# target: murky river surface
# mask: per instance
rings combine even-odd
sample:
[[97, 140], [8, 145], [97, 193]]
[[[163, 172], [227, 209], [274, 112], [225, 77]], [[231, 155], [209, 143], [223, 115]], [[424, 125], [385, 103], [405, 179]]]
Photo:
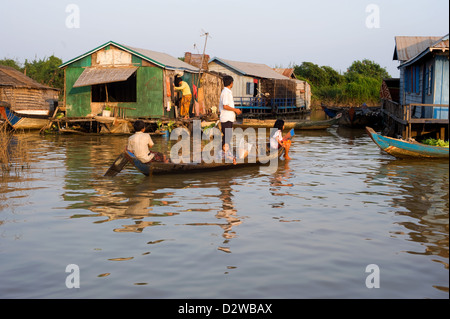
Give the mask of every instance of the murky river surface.
[[[364, 131], [332, 128], [326, 131], [298, 132], [294, 137], [289, 161], [281, 160], [275, 174], [259, 168], [243, 168], [229, 171], [154, 177], [146, 177], [129, 166], [114, 178], [102, 176], [126, 143], [127, 136], [40, 136], [36, 134], [21, 134], [14, 137], [28, 142], [30, 167], [0, 178], [0, 298], [449, 298], [449, 282], [448, 255], [449, 161], [415, 161], [397, 160], [381, 152]], [[75, 283], [70, 264], [79, 266], [80, 288], [67, 289], [66, 282]], [[153, 137], [160, 149], [166, 148], [168, 143], [163, 137]], [[367, 288], [376, 283], [379, 274], [379, 288]]]

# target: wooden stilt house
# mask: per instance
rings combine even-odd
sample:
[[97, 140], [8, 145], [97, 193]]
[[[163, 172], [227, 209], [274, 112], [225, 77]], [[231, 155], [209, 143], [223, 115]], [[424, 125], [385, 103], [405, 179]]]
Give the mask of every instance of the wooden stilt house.
[[176, 74], [182, 75], [183, 80], [189, 84], [192, 92], [199, 75], [199, 69], [167, 54], [149, 50], [136, 48], [110, 41], [98, 47], [64, 63], [59, 67], [64, 69], [65, 81], [64, 103], [67, 117], [70, 118], [94, 116], [102, 113], [106, 108], [110, 108], [115, 116], [132, 119], [145, 118], [177, 117], [178, 111], [175, 106], [177, 93], [173, 91], [173, 81]]
[[305, 109], [305, 105], [297, 105], [297, 85], [296, 81], [277, 72], [268, 66], [263, 64], [233, 61], [215, 57], [209, 61], [208, 65], [209, 71], [232, 76], [234, 80], [234, 85], [232, 90], [236, 106], [243, 110], [244, 116], [274, 116], [300, 113]]
[[393, 59], [400, 62], [399, 68], [400, 74], [398, 95], [397, 99], [389, 99], [387, 94], [382, 95], [382, 111], [385, 117], [386, 129], [386, 134], [390, 136], [408, 138], [418, 138], [426, 136], [448, 140], [449, 120], [448, 110], [449, 102], [449, 34], [443, 37], [396, 37], [396, 44]]

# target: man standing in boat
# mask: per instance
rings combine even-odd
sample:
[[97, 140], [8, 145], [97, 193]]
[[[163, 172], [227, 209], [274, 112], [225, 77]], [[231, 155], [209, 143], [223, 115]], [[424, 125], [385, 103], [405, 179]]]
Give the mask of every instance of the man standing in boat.
[[221, 93], [219, 105], [221, 129], [223, 134], [222, 145], [228, 144], [229, 146], [231, 140], [233, 124], [236, 120], [236, 115], [240, 115], [242, 113], [240, 109], [235, 108], [233, 95], [231, 90], [234, 81], [233, 77], [227, 75], [223, 77], [224, 88]]

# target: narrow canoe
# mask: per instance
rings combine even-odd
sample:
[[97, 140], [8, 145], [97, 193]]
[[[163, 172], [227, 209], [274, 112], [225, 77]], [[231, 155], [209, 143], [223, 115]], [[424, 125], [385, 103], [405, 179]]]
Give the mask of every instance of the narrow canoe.
[[[284, 128], [286, 130], [294, 129], [297, 130], [321, 130], [326, 129], [330, 127], [338, 122], [342, 115], [338, 114], [337, 116], [331, 119], [318, 121], [285, 121]], [[245, 120], [241, 123], [235, 123], [232, 127], [249, 128], [249, 127], [256, 128], [272, 128], [276, 120]]]
[[377, 146], [382, 150], [389, 154], [398, 158], [449, 158], [449, 148], [428, 145], [416, 142], [417, 141], [407, 141], [388, 137], [378, 134], [370, 127], [366, 127], [366, 131]]
[[147, 176], [154, 174], [168, 174], [209, 171], [233, 169], [250, 166], [270, 164], [270, 161], [279, 158], [284, 153], [284, 149], [282, 148], [276, 152], [270, 153], [267, 155], [262, 155], [255, 157], [249, 157], [241, 162], [238, 159], [236, 164], [223, 161], [219, 162], [205, 163], [206, 162], [198, 163], [171, 163], [157, 162], [143, 163], [136, 158], [133, 153], [126, 151], [122, 152], [105, 174], [105, 176], [115, 176], [122, 170], [127, 163], [130, 163], [143, 174]]

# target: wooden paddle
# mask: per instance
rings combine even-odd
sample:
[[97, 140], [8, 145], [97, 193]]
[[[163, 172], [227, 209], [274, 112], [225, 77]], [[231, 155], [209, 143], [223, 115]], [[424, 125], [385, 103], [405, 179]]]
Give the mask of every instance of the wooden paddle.
[[107, 171], [104, 176], [109, 176], [113, 177], [117, 175], [125, 166], [128, 162], [128, 160], [125, 156], [124, 152], [123, 151], [116, 159]]

